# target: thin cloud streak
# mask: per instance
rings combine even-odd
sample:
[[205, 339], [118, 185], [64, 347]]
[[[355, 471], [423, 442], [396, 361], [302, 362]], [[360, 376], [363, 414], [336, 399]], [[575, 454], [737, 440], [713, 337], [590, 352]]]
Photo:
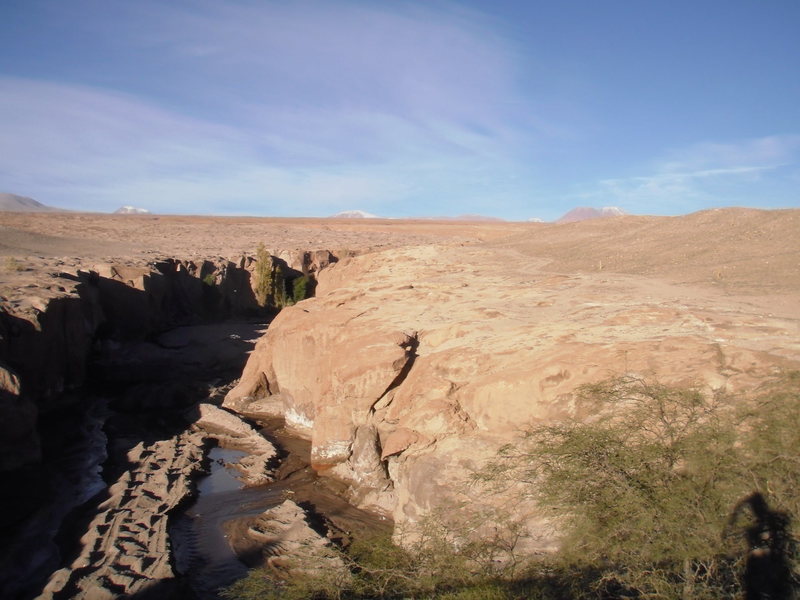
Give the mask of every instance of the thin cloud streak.
[[[631, 212], [646, 213], [656, 206], [669, 205], [678, 208], [701, 204], [709, 206], [748, 203], [759, 188], [769, 188], [775, 181], [796, 176], [800, 136], [788, 134], [762, 137], [731, 143], [704, 142], [670, 153], [668, 159], [657, 162], [653, 174], [601, 179], [590, 189], [575, 195], [576, 199], [616, 204]], [[778, 206], [791, 205], [792, 199], [776, 196], [774, 204]]]
[[[786, 204], [798, 178], [799, 135], [770, 135], [730, 142], [743, 132], [783, 131], [792, 120], [792, 90], [777, 77], [787, 69], [777, 69], [769, 82], [776, 119], [766, 112], [743, 112], [734, 94], [718, 113], [732, 115], [726, 122], [708, 110], [715, 89], [683, 86], [683, 70], [698, 74], [692, 63], [663, 64], [675, 84], [669, 96], [655, 93], [635, 77], [616, 77], [651, 65], [646, 54], [664, 54], [628, 25], [662, 10], [643, 5], [635, 11], [600, 9], [579, 14], [557, 7], [499, 6], [488, 12], [479, 4], [458, 1], [366, 3], [359, 0], [231, 1], [77, 0], [68, 4], [48, 0], [15, 6], [0, 23], [0, 153], [0, 188], [73, 208], [112, 210], [118, 205], [157, 200], [156, 211], [195, 212], [226, 210], [259, 214], [323, 214], [354, 207], [389, 216], [482, 212], [510, 218], [554, 217], [570, 206], [553, 206], [559, 200], [622, 205], [632, 212], [643, 212], [656, 202], [664, 213], [708, 203], [747, 202], [747, 194]], [[753, 46], [763, 62], [779, 57], [776, 47]], [[701, 35], [695, 42], [696, 52], [720, 55]], [[722, 79], [728, 85], [743, 85], [740, 73]], [[598, 43], [616, 31], [618, 46]]]
[[[402, 121], [394, 121], [395, 133], [383, 122], [366, 121], [364, 128], [385, 134], [384, 151], [368, 162], [356, 156], [335, 157], [335, 145], [327, 145], [319, 138], [295, 141], [296, 158], [272, 159], [282, 138], [267, 139], [273, 132], [245, 131], [172, 113], [127, 96], [87, 88], [0, 78], [0, 127], [9, 134], [0, 139], [0, 174], [15, 187], [67, 207], [69, 196], [80, 196], [83, 209], [107, 211], [121, 204], [141, 204], [165, 212], [202, 212], [207, 204], [220, 213], [323, 215], [354, 205], [387, 208], [420, 192], [418, 186], [467, 199], [473, 196], [487, 158], [473, 150], [440, 151], [441, 143], [425, 138], [422, 130], [410, 134]], [[453, 175], [459, 178], [459, 185], [449, 183]]]

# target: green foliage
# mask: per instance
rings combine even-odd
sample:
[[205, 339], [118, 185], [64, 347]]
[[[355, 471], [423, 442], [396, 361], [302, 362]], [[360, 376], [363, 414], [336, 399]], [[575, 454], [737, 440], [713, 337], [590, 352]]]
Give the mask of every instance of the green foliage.
[[[473, 600], [623, 598], [690, 600], [742, 598], [741, 578], [747, 554], [753, 547], [744, 533], [762, 535], [754, 505], [744, 500], [759, 491], [775, 511], [800, 515], [800, 374], [790, 374], [759, 389], [753, 397], [732, 399], [630, 377], [617, 378], [580, 389], [580, 401], [594, 409], [592, 418], [533, 426], [517, 441], [504, 447], [497, 458], [474, 477], [488, 487], [520, 484], [565, 532], [561, 551], [546, 557], [518, 557], [517, 542], [524, 531], [509, 512], [470, 511], [470, 505], [449, 506], [420, 524], [415, 538], [398, 547], [387, 537], [356, 541], [342, 555], [348, 574], [311, 572], [284, 582], [262, 568], [226, 591], [226, 598], [350, 600], [363, 599]], [[784, 547], [795, 552], [790, 539]]]
[[255, 257], [254, 284], [254, 291], [259, 307], [274, 307], [280, 309], [294, 304], [309, 297], [313, 294], [314, 281], [308, 274], [292, 279], [287, 279], [283, 263], [273, 259], [266, 249], [263, 243], [259, 243]]
[[782, 378], [764, 385], [753, 402], [747, 403], [737, 415], [737, 419], [745, 425], [741, 443], [747, 452], [747, 461], [742, 465], [745, 478], [750, 478], [753, 487], [768, 494], [777, 506], [800, 519], [800, 494], [797, 489], [800, 476], [800, 372], [792, 372]]
[[294, 279], [292, 283], [293, 293], [292, 295], [294, 303], [299, 302], [309, 297], [311, 288], [310, 282], [310, 278], [307, 274]]
[[[395, 545], [388, 535], [354, 541], [345, 553], [341, 554], [350, 576], [344, 577], [339, 573], [306, 573], [283, 582], [267, 569], [254, 570], [247, 578], [238, 582], [224, 593], [226, 598], [247, 600], [278, 598], [296, 600], [311, 598], [330, 600], [383, 599], [444, 599], [455, 600], [519, 598], [524, 585], [497, 572], [491, 575], [477, 565], [471, 552], [465, 553], [452, 545], [454, 533], [436, 518], [424, 523], [422, 536], [406, 548]], [[487, 556], [495, 554], [490, 543], [483, 543]], [[524, 597], [535, 597], [526, 593]]]
[[279, 264], [275, 266], [273, 273], [273, 292], [274, 306], [281, 308], [292, 305], [294, 303], [291, 297], [287, 292], [286, 279], [282, 266]]
[[272, 258], [266, 249], [263, 243], [260, 243], [257, 248], [255, 257], [256, 261], [255, 270], [255, 285], [254, 290], [257, 302], [262, 307], [267, 306], [272, 294], [273, 284], [273, 271]]
[[571, 420], [531, 427], [519, 442], [502, 448], [499, 458], [477, 476], [487, 482], [524, 481], [540, 505], [555, 516], [565, 534], [560, 558], [582, 573], [603, 565], [590, 587], [596, 592], [617, 597], [627, 594], [651, 598], [735, 598], [745, 549], [736, 543], [743, 533], [730, 531], [731, 512], [741, 499], [758, 490], [783, 510], [796, 511], [800, 478], [797, 450], [800, 446], [800, 397], [797, 385], [785, 381], [762, 391], [762, 395], [737, 413], [722, 396], [705, 396], [697, 390], [674, 388], [632, 377], [624, 377], [581, 388], [580, 400], [593, 407], [596, 417], [586, 421]]
[[336, 600], [349, 597], [343, 594], [347, 589], [346, 583], [340, 577], [333, 573], [307, 573], [284, 580], [276, 576], [275, 572], [267, 567], [250, 570], [247, 576], [221, 592], [223, 598], [234, 600]]

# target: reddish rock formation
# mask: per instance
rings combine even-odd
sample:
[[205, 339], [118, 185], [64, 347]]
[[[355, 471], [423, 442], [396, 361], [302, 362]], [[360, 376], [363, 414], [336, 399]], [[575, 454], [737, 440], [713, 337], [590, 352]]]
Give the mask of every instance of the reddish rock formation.
[[[800, 366], [796, 303], [782, 304], [776, 297], [732, 296], [713, 286], [679, 285], [635, 274], [544, 271], [545, 260], [509, 247], [422, 246], [365, 255], [343, 261], [321, 273], [318, 296], [282, 312], [256, 347], [238, 386], [227, 395], [225, 405], [238, 410], [283, 414], [288, 424], [311, 439], [314, 468], [349, 483], [352, 499], [360, 505], [391, 513], [398, 527], [407, 527], [451, 496], [471, 497], [462, 484], [467, 474], [528, 423], [589, 415], [576, 399], [575, 387], [625, 372], [653, 376], [666, 383], [693, 384], [735, 392], [752, 386], [775, 370]], [[545, 546], [551, 542], [545, 535], [537, 543]]]

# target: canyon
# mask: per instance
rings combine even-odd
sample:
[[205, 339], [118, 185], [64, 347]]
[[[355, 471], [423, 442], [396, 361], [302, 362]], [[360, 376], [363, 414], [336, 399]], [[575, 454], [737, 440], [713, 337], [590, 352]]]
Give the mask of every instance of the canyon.
[[[558, 544], [558, 530], [531, 504], [509, 495], [490, 495], [468, 482], [470, 475], [529, 424], [594, 417], [575, 391], [582, 385], [624, 373], [731, 394], [746, 392], [776, 373], [800, 369], [800, 210], [719, 209], [680, 217], [626, 216], [565, 224], [183, 217], [5, 213], [0, 224], [2, 319], [0, 323], [0, 474], [3, 478], [3, 527], [20, 542], [3, 544], [3, 585], [19, 597], [100, 597], [187, 594], [179, 565], [192, 563], [191, 550], [181, 559], [181, 536], [169, 531], [189, 504], [212, 445], [244, 452], [235, 466], [247, 493], [276, 483], [281, 491], [244, 525], [229, 526], [229, 543], [239, 557], [252, 554], [290, 529], [306, 537], [307, 502], [320, 509], [346, 499], [354, 513], [310, 545], [319, 549], [360, 521], [373, 528], [388, 523], [401, 543], [432, 514], [456, 505], [485, 515], [503, 508], [526, 525], [525, 552], [549, 551]], [[102, 429], [108, 442], [94, 453], [103, 475], [75, 485], [73, 509], [99, 498], [70, 534], [51, 512], [47, 499], [58, 471], [49, 460], [69, 427]], [[290, 281], [306, 275], [316, 281], [315, 296], [287, 306], [261, 306], [256, 297], [256, 248], [263, 243], [270, 252], [270, 270]], [[25, 561], [42, 588], [38, 591], [12, 581]], [[279, 441], [262, 436], [260, 424], [278, 423]], [[296, 447], [304, 459], [290, 469], [286, 447]], [[303, 478], [295, 491], [281, 483], [292, 471]], [[41, 536], [31, 541], [31, 522], [40, 523]], [[109, 407], [87, 399], [110, 396]], [[88, 596], [89, 589], [106, 589], [106, 595]]]

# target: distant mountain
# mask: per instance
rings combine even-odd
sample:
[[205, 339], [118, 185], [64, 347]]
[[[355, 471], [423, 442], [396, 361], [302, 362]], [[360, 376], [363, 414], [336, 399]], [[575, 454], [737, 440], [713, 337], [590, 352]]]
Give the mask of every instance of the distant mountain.
[[126, 205], [119, 208], [115, 210], [113, 214], [150, 214], [150, 210]]
[[569, 211], [556, 221], [556, 223], [566, 223], [601, 218], [606, 218], [620, 216], [627, 214], [621, 209], [617, 207], [603, 207], [599, 209], [592, 207], [578, 207]]
[[336, 218], [359, 219], [369, 219], [382, 218], [378, 216], [364, 211], [358, 210], [348, 210], [330, 216], [329, 218]]
[[0, 211], [23, 212], [57, 212], [63, 210], [45, 205], [31, 198], [9, 193], [0, 193]]

